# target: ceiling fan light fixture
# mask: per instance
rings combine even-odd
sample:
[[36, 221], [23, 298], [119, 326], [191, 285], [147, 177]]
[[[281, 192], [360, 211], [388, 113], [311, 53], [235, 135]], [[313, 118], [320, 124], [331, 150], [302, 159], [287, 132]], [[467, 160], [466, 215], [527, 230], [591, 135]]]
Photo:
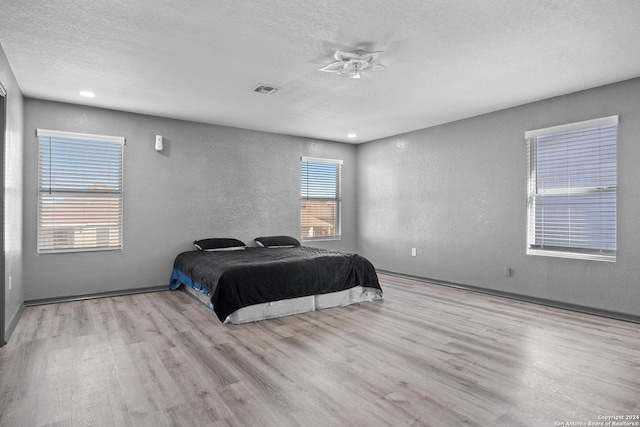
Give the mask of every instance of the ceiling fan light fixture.
[[353, 52], [336, 51], [334, 55], [335, 61], [319, 69], [320, 71], [336, 73], [343, 77], [358, 79], [369, 71], [386, 71], [386, 67], [377, 63], [378, 58], [382, 51], [372, 52], [367, 52], [358, 50]]

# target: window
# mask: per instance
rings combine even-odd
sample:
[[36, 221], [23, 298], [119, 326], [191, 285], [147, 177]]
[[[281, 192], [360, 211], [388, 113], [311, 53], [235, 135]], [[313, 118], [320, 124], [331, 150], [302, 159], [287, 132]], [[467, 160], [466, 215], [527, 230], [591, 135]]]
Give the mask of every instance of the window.
[[124, 138], [107, 136], [82, 134], [38, 129], [39, 147], [38, 235], [37, 240], [38, 254], [107, 250], [122, 250], [123, 199], [122, 195], [123, 179], [123, 154]]
[[529, 166], [528, 221], [528, 254], [616, 262], [616, 200], [617, 186], [616, 153], [618, 115], [603, 118], [526, 132]]
[[303, 157], [301, 163], [301, 240], [340, 239], [341, 233], [341, 188], [342, 160], [319, 159]]

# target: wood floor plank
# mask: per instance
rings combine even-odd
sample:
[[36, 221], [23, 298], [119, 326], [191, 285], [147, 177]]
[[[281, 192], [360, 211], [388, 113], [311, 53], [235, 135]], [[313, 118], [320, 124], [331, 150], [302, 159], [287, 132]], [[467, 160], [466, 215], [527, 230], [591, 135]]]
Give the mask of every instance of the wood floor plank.
[[203, 377], [192, 365], [187, 354], [180, 347], [175, 347], [159, 352], [159, 356], [183, 397], [193, 411], [199, 412], [207, 417], [202, 420], [208, 423], [226, 419], [232, 416], [232, 413], [221, 398], [219, 394], [220, 389], [216, 389], [210, 382], [210, 378]]
[[[110, 372], [108, 365], [110, 343], [106, 341], [95, 341], [93, 336], [82, 335], [78, 337], [87, 339], [77, 341], [75, 347], [75, 353], [73, 383], [71, 393], [68, 397], [72, 404], [72, 419], [74, 425], [115, 425], [113, 414], [110, 397], [114, 391], [109, 387], [110, 379]], [[86, 329], [82, 328], [78, 331], [82, 332]]]
[[51, 350], [47, 354], [47, 359], [42, 369], [38, 375], [39, 380], [36, 393], [35, 394], [34, 403], [37, 410], [33, 411], [35, 425], [40, 425], [53, 424], [63, 422], [69, 422], [72, 418], [72, 401], [65, 397], [72, 394], [74, 369], [73, 356], [73, 350], [69, 347]]
[[430, 284], [409, 278], [380, 274], [384, 300], [235, 326], [221, 324], [210, 310], [182, 292], [161, 292], [30, 307], [25, 309], [8, 344], [0, 350], [0, 426], [82, 425], [117, 426], [360, 426], [554, 426], [557, 421], [598, 422], [598, 416], [617, 414], [633, 415], [640, 413], [640, 325]]

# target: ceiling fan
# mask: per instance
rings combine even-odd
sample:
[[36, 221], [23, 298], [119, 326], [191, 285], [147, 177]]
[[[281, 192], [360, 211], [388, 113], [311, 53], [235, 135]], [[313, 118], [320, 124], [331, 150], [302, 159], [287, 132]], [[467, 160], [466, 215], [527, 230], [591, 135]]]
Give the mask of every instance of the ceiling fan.
[[326, 66], [319, 69], [320, 71], [337, 73], [341, 76], [350, 78], [359, 79], [369, 71], [386, 71], [386, 67], [377, 63], [379, 55], [383, 53], [382, 51], [373, 52], [369, 52], [358, 50], [352, 52], [348, 52], [337, 50], [334, 55], [335, 61]]

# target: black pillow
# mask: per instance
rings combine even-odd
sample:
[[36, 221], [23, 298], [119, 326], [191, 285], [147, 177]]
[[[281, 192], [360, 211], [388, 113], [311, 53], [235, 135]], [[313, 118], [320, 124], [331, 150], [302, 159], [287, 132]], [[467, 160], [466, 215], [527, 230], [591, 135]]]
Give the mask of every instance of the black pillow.
[[232, 238], [207, 238], [209, 239], [195, 240], [194, 244], [198, 250], [205, 251], [225, 251], [240, 250], [244, 250], [246, 246], [242, 241]]
[[258, 246], [263, 247], [272, 247], [270, 248], [279, 247], [295, 247], [300, 246], [300, 242], [296, 239], [292, 237], [288, 236], [270, 236], [266, 237], [259, 237], [254, 239]]

